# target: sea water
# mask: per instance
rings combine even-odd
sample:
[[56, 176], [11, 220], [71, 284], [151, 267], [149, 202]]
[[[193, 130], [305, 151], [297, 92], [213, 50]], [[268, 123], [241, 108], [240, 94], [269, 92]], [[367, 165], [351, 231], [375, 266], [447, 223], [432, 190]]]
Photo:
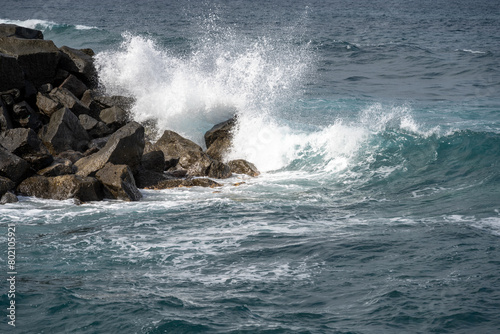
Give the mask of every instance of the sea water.
[[0, 21], [39, 29], [58, 46], [95, 49], [101, 88], [108, 94], [132, 96], [136, 101], [131, 112], [135, 120], [155, 125], [158, 134], [169, 128], [204, 146], [203, 134], [214, 125], [237, 114], [238, 122], [229, 159], [243, 158], [255, 163], [262, 173], [257, 179], [235, 174], [221, 189], [185, 188], [156, 191], [144, 190], [141, 202], [103, 201], [76, 206], [71, 202], [21, 197], [19, 203], [0, 206], [2, 285], [0, 302], [2, 309], [1, 333], [14, 329], [8, 325], [7, 226], [16, 225], [16, 333], [463, 333], [500, 333], [500, 13], [496, 1], [316, 1], [100, 1], [76, 2], [64, 0], [22, 2], [3, 0]]

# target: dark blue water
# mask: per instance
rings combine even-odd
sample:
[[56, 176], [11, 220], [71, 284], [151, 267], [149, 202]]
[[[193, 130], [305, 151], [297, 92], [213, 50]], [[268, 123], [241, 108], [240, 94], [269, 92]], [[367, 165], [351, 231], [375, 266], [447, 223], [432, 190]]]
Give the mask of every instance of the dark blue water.
[[[7, 275], [7, 223], [17, 224], [17, 333], [500, 333], [500, 9], [496, 1], [359, 1], [352, 3], [337, 1], [210, 1], [74, 2], [64, 0], [21, 2], [1, 0], [0, 20], [38, 28], [58, 45], [95, 49], [102, 90], [136, 97], [132, 115], [137, 121], [154, 120], [159, 130], [172, 129], [202, 144], [203, 132], [237, 112], [240, 121], [229, 158], [244, 158], [254, 162], [263, 173], [259, 178], [232, 177], [222, 189], [181, 189], [143, 192], [144, 199], [136, 204], [111, 201], [74, 206], [72, 202], [22, 198], [19, 203], [0, 206], [2, 277]], [[1, 306], [8, 304], [7, 286], [2, 278]], [[12, 331], [4, 316], [0, 332]]]

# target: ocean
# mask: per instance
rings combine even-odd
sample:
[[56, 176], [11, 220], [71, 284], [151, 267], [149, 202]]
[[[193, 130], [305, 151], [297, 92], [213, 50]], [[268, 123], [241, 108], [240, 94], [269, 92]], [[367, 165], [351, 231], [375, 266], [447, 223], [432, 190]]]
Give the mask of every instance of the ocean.
[[[238, 114], [238, 125], [228, 159], [243, 158], [253, 162], [262, 173], [257, 179], [239, 175], [223, 181], [223, 188], [183, 188], [158, 191], [141, 190], [144, 197], [140, 202], [103, 201], [76, 205], [72, 202], [20, 197], [20, 202], [0, 206], [1, 311], [0, 333], [492, 333], [500, 333], [500, 7], [498, 1], [414, 1], [390, 0], [222, 1], [71, 1], [67, 0], [29, 1], [1, 0], [0, 23], [13, 23], [42, 30], [57, 46], [94, 49], [102, 89], [108, 93], [135, 97], [132, 113], [134, 120], [153, 122], [159, 131], [170, 129], [204, 146], [202, 135], [214, 125]], [[16, 328], [8, 325], [7, 225], [16, 226]]]

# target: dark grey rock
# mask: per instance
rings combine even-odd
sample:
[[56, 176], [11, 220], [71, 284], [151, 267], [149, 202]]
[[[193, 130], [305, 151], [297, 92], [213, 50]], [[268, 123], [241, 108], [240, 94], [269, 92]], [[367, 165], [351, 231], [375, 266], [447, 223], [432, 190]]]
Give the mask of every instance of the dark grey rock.
[[12, 123], [10, 114], [8, 110], [7, 105], [6, 107], [1, 99], [0, 100], [0, 133], [9, 129], [12, 129]]
[[61, 159], [66, 160], [64, 159], [70, 160], [73, 164], [77, 161], [83, 158], [84, 156], [82, 152], [75, 151], [73, 150], [70, 150], [59, 153], [56, 157], [59, 159]]
[[15, 187], [15, 183], [11, 180], [8, 178], [0, 176], [0, 197], [8, 191], [14, 189]]
[[254, 164], [242, 159], [238, 159], [240, 160], [233, 160], [228, 162], [228, 164], [231, 168], [231, 172], [238, 174], [245, 174], [254, 177], [255, 177], [261, 174], [260, 173]]
[[141, 164], [144, 169], [154, 171], [161, 173], [165, 170], [165, 164], [164, 153], [161, 151], [153, 151], [143, 155], [141, 160]]
[[146, 189], [153, 189], [157, 190], [173, 188], [182, 187], [208, 187], [213, 188], [222, 186], [222, 185], [212, 180], [205, 178], [197, 178], [195, 179], [172, 179], [164, 180], [155, 185], [150, 187], [146, 187]]
[[208, 155], [204, 152], [200, 146], [172, 131], [166, 130], [158, 141], [154, 145], [155, 150], [161, 150], [164, 154], [166, 162], [172, 159], [179, 159], [178, 164], [182, 168], [187, 170], [189, 175], [194, 176], [206, 176], [212, 161]]
[[231, 177], [232, 175], [231, 169], [228, 165], [216, 160], [213, 160], [209, 168], [207, 176], [213, 178], [223, 179]]
[[19, 26], [12, 24], [0, 24], [0, 37], [11, 37], [27, 39], [43, 39], [43, 34], [41, 31], [24, 27]]
[[47, 94], [54, 89], [54, 87], [51, 83], [48, 83], [41, 85], [37, 91], [43, 94]]
[[25, 128], [16, 128], [14, 129], [10, 129], [0, 134], [0, 144], [5, 148], [15, 155], [22, 156], [29, 153], [37, 152], [41, 150], [41, 141], [38, 137], [36, 133], [31, 129]]
[[16, 58], [10, 55], [4, 54], [0, 52], [0, 91], [2, 91], [13, 88], [22, 88], [25, 86], [24, 73]]
[[39, 129], [42, 125], [42, 123], [39, 116], [31, 107], [26, 101], [22, 101], [22, 102], [14, 104], [13, 109], [12, 116], [12, 120], [16, 123], [23, 127], [27, 127], [31, 128], [35, 130]]
[[62, 200], [73, 198], [83, 202], [103, 200], [104, 195], [102, 191], [102, 186], [98, 180], [92, 177], [84, 177], [73, 175], [67, 175], [52, 177], [48, 177], [37, 175], [24, 180], [17, 188], [17, 191], [22, 194], [29, 196], [34, 196], [40, 198]]
[[73, 75], [69, 75], [59, 87], [60, 88], [64, 88], [71, 92], [73, 95], [79, 99], [82, 98], [83, 94], [88, 90], [87, 86], [75, 76]]
[[99, 121], [90, 116], [85, 114], [82, 114], [78, 116], [80, 123], [85, 130], [88, 131], [92, 129], [97, 125]]
[[118, 96], [96, 96], [95, 95], [94, 100], [101, 105], [101, 109], [103, 109], [110, 108], [115, 106], [120, 108], [126, 111], [130, 111], [135, 101], [136, 100], [130, 97]]
[[12, 56], [17, 59], [17, 63], [23, 71], [26, 79], [31, 82], [37, 87], [43, 84], [53, 82], [60, 57], [59, 51], [52, 41], [37, 39], [25, 39], [4, 37], [0, 37], [0, 53]]
[[2, 195], [0, 199], [0, 204], [2, 204], [15, 203], [19, 201], [16, 195], [9, 191]]
[[105, 109], [101, 111], [99, 116], [102, 121], [109, 127], [113, 129], [117, 129], [126, 124], [128, 119], [128, 115], [127, 114], [124, 110], [119, 107], [115, 106], [113, 106], [113, 107]]
[[237, 120], [233, 118], [229, 120], [216, 125], [211, 129], [205, 133], [205, 141], [207, 148], [206, 153], [212, 158], [216, 160], [223, 161], [223, 160], [229, 151], [231, 147], [232, 136], [232, 132], [234, 128]]
[[144, 142], [144, 127], [136, 122], [131, 122], [126, 125], [111, 135], [106, 145], [98, 152], [87, 157], [81, 159], [74, 164], [78, 169], [77, 174], [83, 176], [92, 175], [102, 168], [109, 162], [116, 165], [123, 164], [128, 165], [134, 172], [138, 169], [140, 165], [145, 143]]
[[8, 178], [17, 183], [21, 181], [27, 174], [29, 169], [29, 164], [23, 159], [13, 154], [1, 146], [0, 147], [0, 175]]
[[172, 179], [172, 177], [168, 176], [163, 173], [158, 172], [141, 168], [134, 174], [134, 176], [137, 187], [142, 189], [147, 188], [152, 188], [156, 185], [162, 181]]
[[77, 117], [67, 108], [62, 108], [53, 114], [48, 125], [44, 126], [40, 134], [41, 139], [53, 155], [64, 151], [71, 150], [83, 151], [87, 146], [89, 139], [90, 139], [87, 133], [80, 123]]
[[48, 153], [46, 148], [42, 147], [42, 152], [33, 152], [22, 155], [22, 157], [25, 161], [29, 163], [31, 170], [35, 171], [35, 172], [47, 167], [51, 165], [54, 160], [54, 159], [52, 155]]
[[51, 98], [60, 102], [64, 106], [71, 110], [75, 115], [88, 114], [90, 113], [90, 110], [84, 106], [76, 96], [68, 90], [64, 88], [55, 88], [49, 94]]
[[89, 53], [81, 50], [75, 49], [65, 46], [60, 48], [62, 56], [61, 58], [60, 67], [65, 70], [76, 75], [89, 87], [92, 88], [96, 87], [97, 83], [97, 76], [92, 57]]
[[64, 159], [59, 160], [54, 162], [54, 163], [47, 167], [38, 171], [37, 174], [42, 176], [46, 176], [48, 177], [65, 175], [70, 174], [74, 174], [74, 169], [73, 164], [70, 160], [66, 159]]
[[96, 173], [96, 178], [104, 185], [105, 198], [118, 199], [128, 201], [137, 201], [141, 199], [142, 195], [137, 188], [133, 175], [130, 169], [127, 165], [115, 165], [108, 163]]

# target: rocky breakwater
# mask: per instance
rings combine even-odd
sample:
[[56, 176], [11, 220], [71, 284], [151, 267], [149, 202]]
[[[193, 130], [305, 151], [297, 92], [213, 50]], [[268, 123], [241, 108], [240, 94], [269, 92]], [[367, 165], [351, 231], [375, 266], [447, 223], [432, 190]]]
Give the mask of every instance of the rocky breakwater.
[[18, 201], [17, 195], [22, 195], [61, 200], [73, 198], [76, 202], [97, 201], [105, 198], [132, 201], [141, 200], [142, 194], [138, 189], [161, 189], [192, 186], [217, 187], [222, 185], [214, 180], [229, 178], [235, 173], [256, 176], [260, 173], [251, 163], [243, 160], [223, 162], [224, 158], [231, 146], [232, 132], [236, 124], [236, 118], [217, 125], [205, 134], [207, 151], [203, 150], [200, 146], [172, 131], [166, 130], [157, 141], [147, 138], [144, 126], [130, 119], [129, 111], [134, 102], [131, 98], [120, 96], [105, 96], [98, 85], [98, 78], [93, 62], [94, 51], [87, 49], [78, 50], [65, 46], [58, 48], [52, 41], [44, 40], [41, 31], [0, 23], [0, 204]]

